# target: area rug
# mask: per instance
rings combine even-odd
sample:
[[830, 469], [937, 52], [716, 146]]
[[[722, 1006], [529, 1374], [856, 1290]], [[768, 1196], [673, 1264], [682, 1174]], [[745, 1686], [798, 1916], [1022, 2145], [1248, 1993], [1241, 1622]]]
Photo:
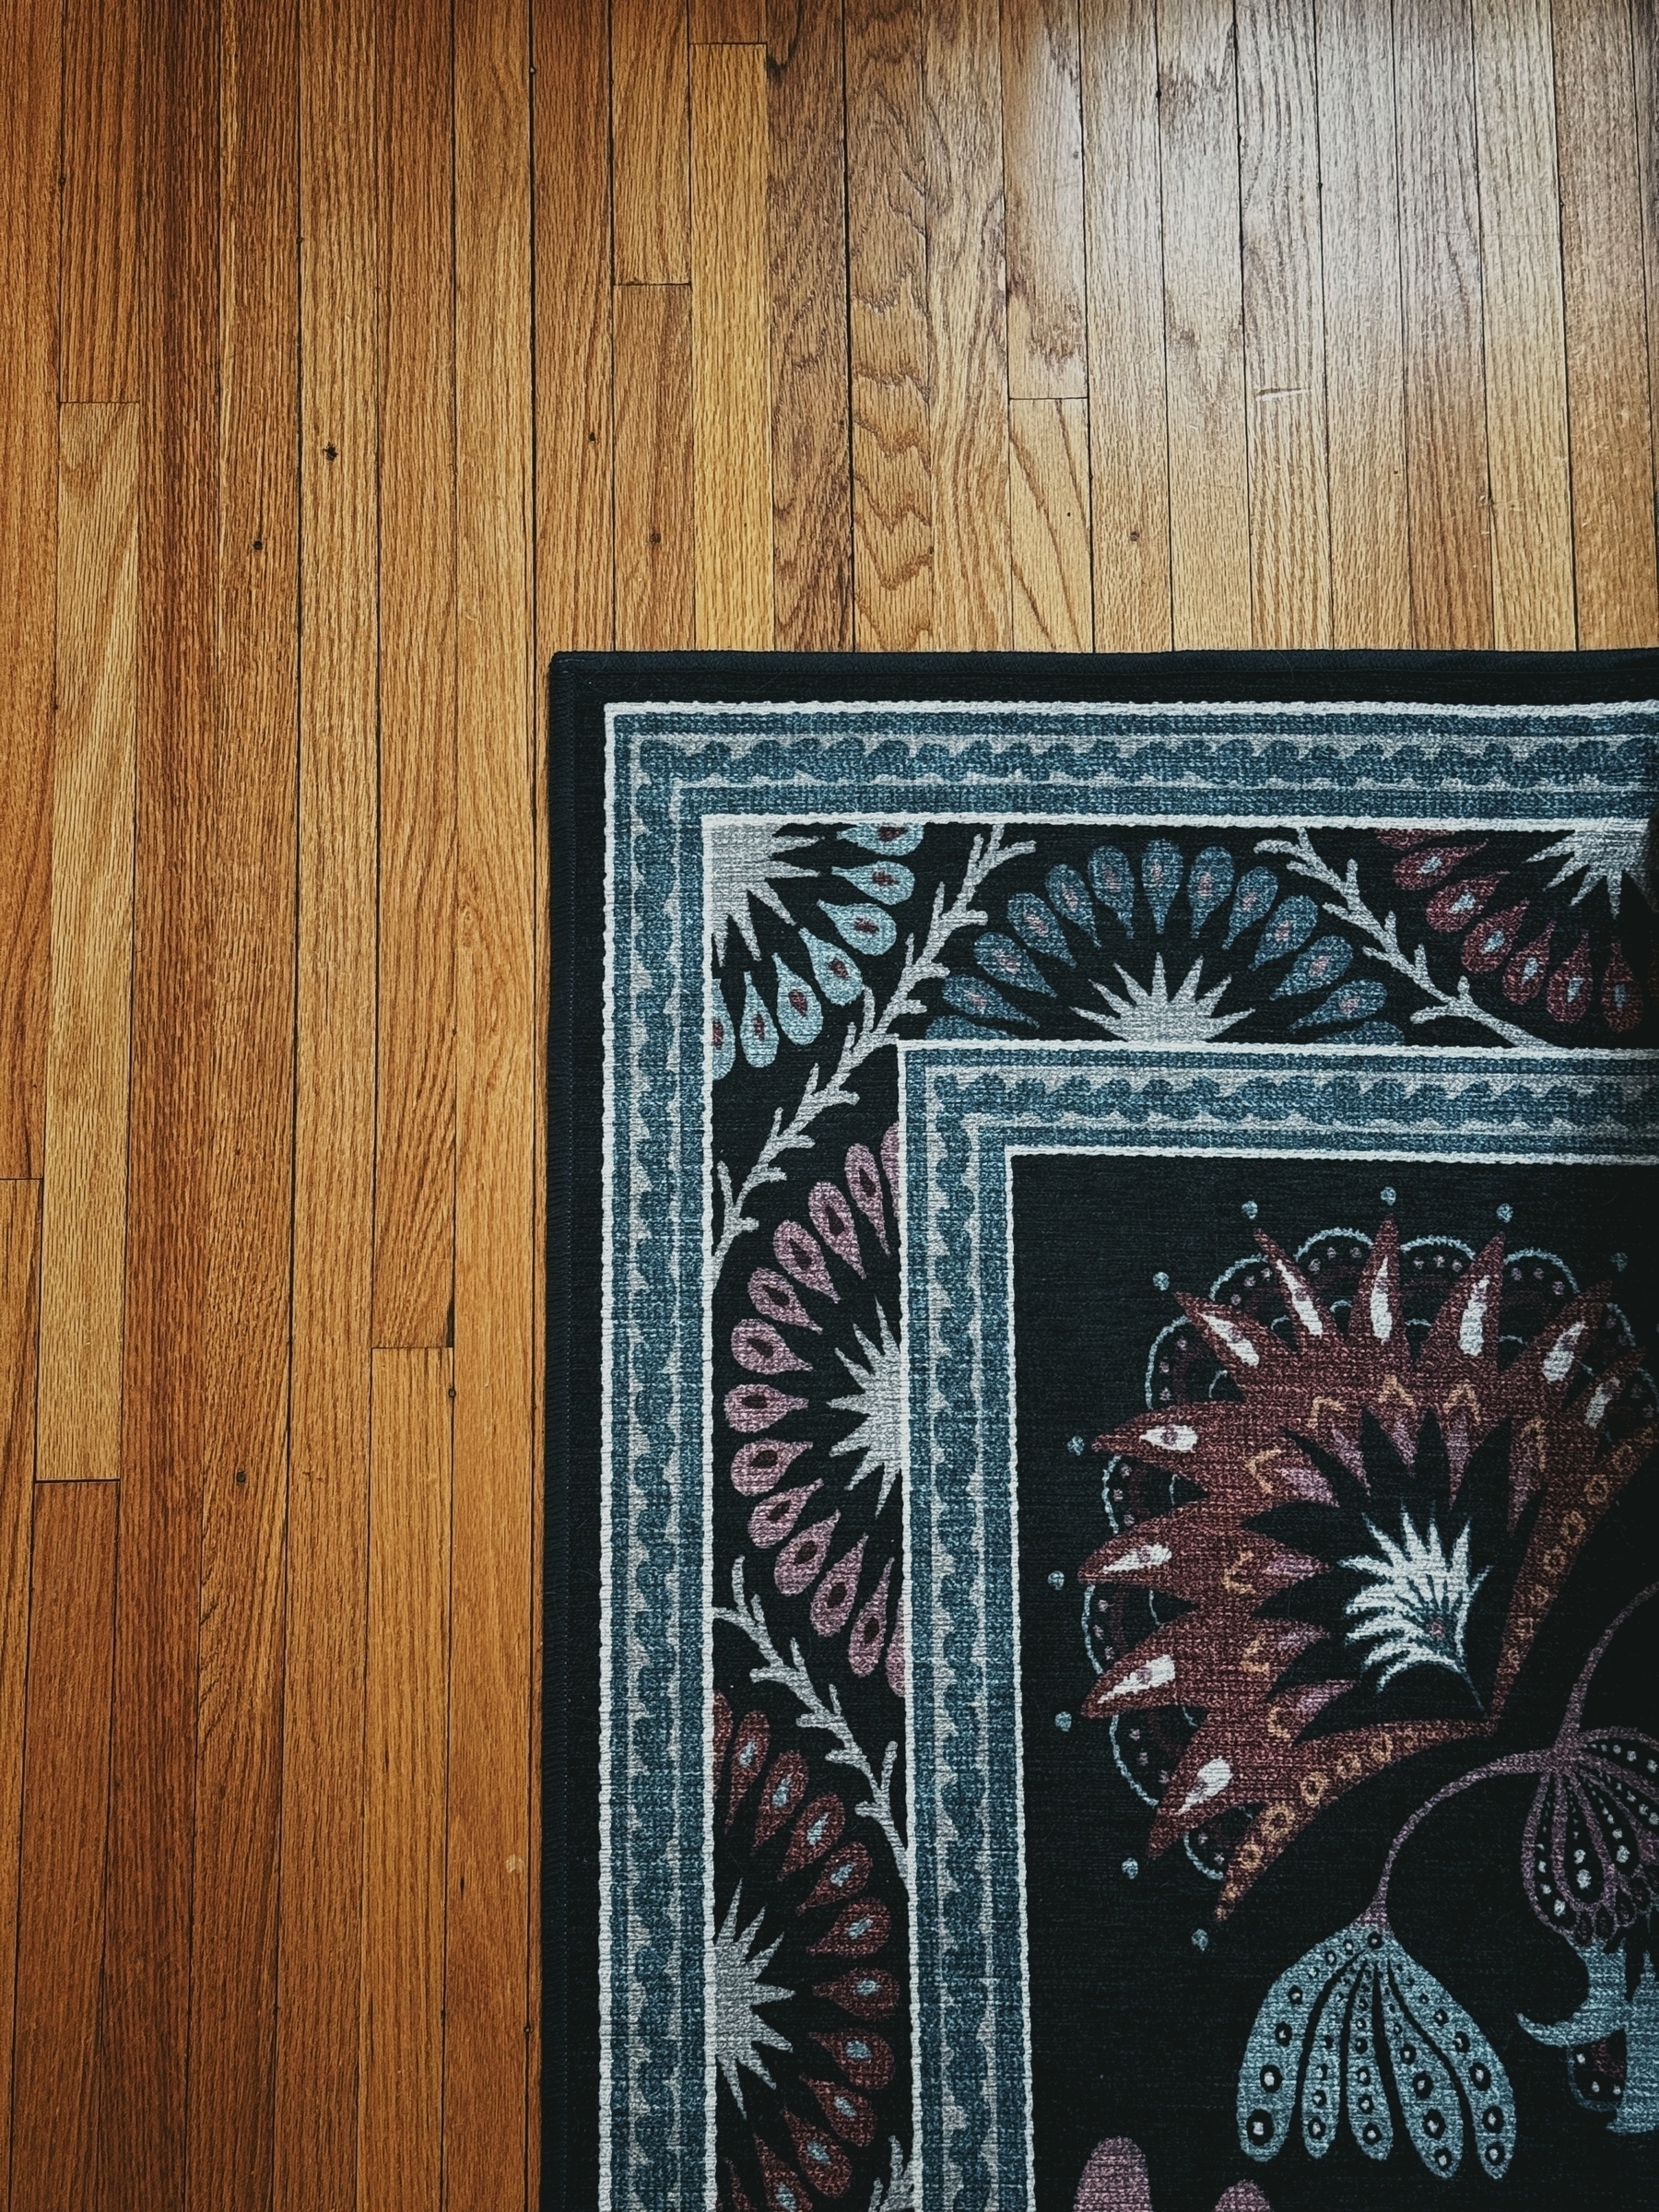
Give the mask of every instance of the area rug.
[[1655, 1541], [1655, 947], [1647, 825], [1659, 783], [1659, 655], [1223, 655], [1149, 659], [571, 657], [553, 671], [543, 2155], [546, 2202], [619, 2212], [1244, 2212], [1659, 2202], [1659, 1545]]

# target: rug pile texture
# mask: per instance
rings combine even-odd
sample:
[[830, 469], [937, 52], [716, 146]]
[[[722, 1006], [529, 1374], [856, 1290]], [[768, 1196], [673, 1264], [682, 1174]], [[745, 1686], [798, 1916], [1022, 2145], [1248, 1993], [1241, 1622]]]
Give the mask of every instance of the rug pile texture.
[[1556, 657], [1235, 655], [1123, 661], [572, 657], [554, 669], [546, 1888], [547, 2200], [618, 2212], [1321, 2212], [1653, 2203], [1659, 2184], [1659, 1630], [1655, 956], [1649, 824], [1659, 782], [1659, 655]]

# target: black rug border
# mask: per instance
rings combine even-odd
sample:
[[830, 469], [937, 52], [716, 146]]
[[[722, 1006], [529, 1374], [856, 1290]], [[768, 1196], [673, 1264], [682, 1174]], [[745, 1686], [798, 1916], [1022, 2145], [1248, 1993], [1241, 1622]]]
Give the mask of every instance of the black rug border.
[[599, 1282], [606, 708], [614, 703], [1052, 702], [1352, 702], [1545, 706], [1659, 700], [1659, 649], [1618, 649], [1566, 653], [1222, 650], [1146, 654], [951, 653], [903, 654], [720, 652], [559, 653], [550, 665], [548, 786], [550, 979], [547, 1086], [547, 1264], [544, 1482], [541, 1934], [541, 2212], [584, 2212], [598, 2203], [598, 1822], [576, 1810], [597, 1811], [599, 1606], [598, 1487], [584, 1501], [572, 1479], [583, 1462], [597, 1470], [598, 1391], [584, 1413], [572, 1384], [580, 1367], [596, 1382], [599, 1313], [580, 1310], [574, 1285]]

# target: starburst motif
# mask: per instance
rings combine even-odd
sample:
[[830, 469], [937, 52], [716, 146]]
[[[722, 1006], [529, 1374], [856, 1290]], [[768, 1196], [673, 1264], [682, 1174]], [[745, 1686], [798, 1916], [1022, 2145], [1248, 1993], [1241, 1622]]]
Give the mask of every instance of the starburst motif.
[[809, 878], [815, 871], [795, 865], [782, 856], [812, 844], [811, 836], [785, 833], [771, 821], [745, 818], [721, 820], [710, 827], [707, 898], [711, 939], [718, 966], [725, 963], [731, 928], [735, 924], [752, 959], [760, 957], [753, 910], [756, 905], [764, 906], [787, 922], [791, 918], [772, 886], [782, 880]]
[[848, 1485], [853, 1488], [875, 1469], [883, 1477], [877, 1512], [883, 1510], [903, 1464], [905, 1426], [903, 1352], [891, 1329], [884, 1308], [877, 1307], [878, 1337], [873, 1341], [861, 1327], [853, 1328], [864, 1360], [839, 1350], [837, 1354], [855, 1385], [853, 1394], [830, 1401], [834, 1408], [860, 1416], [857, 1427], [830, 1448], [833, 1455], [860, 1452], [862, 1462]]
[[1572, 905], [1580, 904], [1599, 883], [1606, 886], [1612, 915], [1618, 916], [1623, 884], [1628, 878], [1651, 905], [1652, 888], [1649, 872], [1651, 825], [1642, 818], [1572, 825], [1557, 840], [1531, 856], [1536, 863], [1559, 859], [1562, 865], [1548, 887], [1553, 889], [1577, 877], [1583, 878], [1572, 896]]
[[1228, 978], [1206, 994], [1200, 991], [1203, 959], [1196, 960], [1173, 994], [1170, 993], [1161, 953], [1156, 959], [1149, 988], [1119, 966], [1122, 996], [1101, 982], [1093, 986], [1112, 1010], [1108, 1015], [1079, 1008], [1083, 1018], [1103, 1029], [1114, 1041], [1135, 1044], [1188, 1045], [1214, 1041], [1245, 1018], [1243, 1012], [1222, 1016], [1215, 1012], [1228, 987]]
[[1377, 1552], [1350, 1557], [1342, 1565], [1369, 1579], [1370, 1585], [1349, 1599], [1346, 1610], [1353, 1642], [1372, 1647], [1364, 1653], [1364, 1666], [1377, 1669], [1376, 1683], [1380, 1689], [1395, 1677], [1421, 1665], [1443, 1667], [1468, 1680], [1464, 1647], [1469, 1612], [1488, 1570], [1470, 1577], [1469, 1566], [1470, 1530], [1465, 1526], [1448, 1557], [1431, 1512], [1421, 1535], [1406, 1515], [1397, 1543], [1368, 1522], [1367, 1527]]
[[719, 2068], [741, 2112], [746, 2112], [741, 2071], [747, 2069], [771, 2088], [777, 2086], [761, 2054], [761, 2045], [785, 2053], [793, 2050], [790, 2041], [762, 2018], [759, 2008], [789, 2000], [794, 1993], [784, 1986], [767, 1983], [762, 1978], [783, 1938], [780, 1936], [763, 1948], [757, 1947], [765, 1915], [759, 1912], [747, 1928], [740, 1928], [741, 1886], [734, 1894], [724, 1924], [714, 1940], [712, 1958], [712, 1987], [714, 2044]]

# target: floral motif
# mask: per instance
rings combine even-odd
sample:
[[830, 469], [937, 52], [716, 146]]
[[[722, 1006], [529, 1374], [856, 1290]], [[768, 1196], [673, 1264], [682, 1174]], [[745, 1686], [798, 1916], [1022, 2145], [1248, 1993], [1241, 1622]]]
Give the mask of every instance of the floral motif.
[[1561, 1296], [1518, 1350], [1504, 1342], [1535, 1302], [1528, 1254], [1507, 1260], [1501, 1236], [1476, 1256], [1454, 1245], [1404, 1248], [1390, 1218], [1372, 1241], [1348, 1230], [1312, 1239], [1297, 1260], [1259, 1231], [1259, 1259], [1226, 1272], [1209, 1298], [1181, 1297], [1183, 1318], [1153, 1347], [1145, 1415], [1097, 1438], [1117, 1532], [1079, 1570], [1084, 1585], [1112, 1595], [1090, 1621], [1099, 1676], [1082, 1708], [1087, 1718], [1168, 1715], [1172, 1727], [1149, 1841], [1155, 1853], [1231, 1815], [1248, 1830], [1229, 1853], [1220, 1909], [1230, 1909], [1305, 1824], [1360, 1780], [1432, 1743], [1490, 1731], [1543, 1618], [1588, 1535], [1659, 1436], [1652, 1385], [1605, 1289], [1572, 1296], [1557, 1262]]
[[1467, 2144], [1494, 2180], [1506, 2172], [1515, 2144], [1515, 2107], [1508, 2075], [1489, 2040], [1441, 1983], [1406, 1952], [1382, 1918], [1369, 1915], [1312, 1947], [1277, 1980], [1258, 2013], [1241, 2063], [1237, 2094], [1240, 2144], [1251, 2157], [1265, 2161], [1277, 2154], [1298, 2124], [1306, 2150], [1316, 2159], [1328, 2154], [1344, 2120], [1359, 2149], [1374, 2161], [1389, 2158], [1399, 2129], [1429, 2171], [1448, 2179], [1460, 2169]]

